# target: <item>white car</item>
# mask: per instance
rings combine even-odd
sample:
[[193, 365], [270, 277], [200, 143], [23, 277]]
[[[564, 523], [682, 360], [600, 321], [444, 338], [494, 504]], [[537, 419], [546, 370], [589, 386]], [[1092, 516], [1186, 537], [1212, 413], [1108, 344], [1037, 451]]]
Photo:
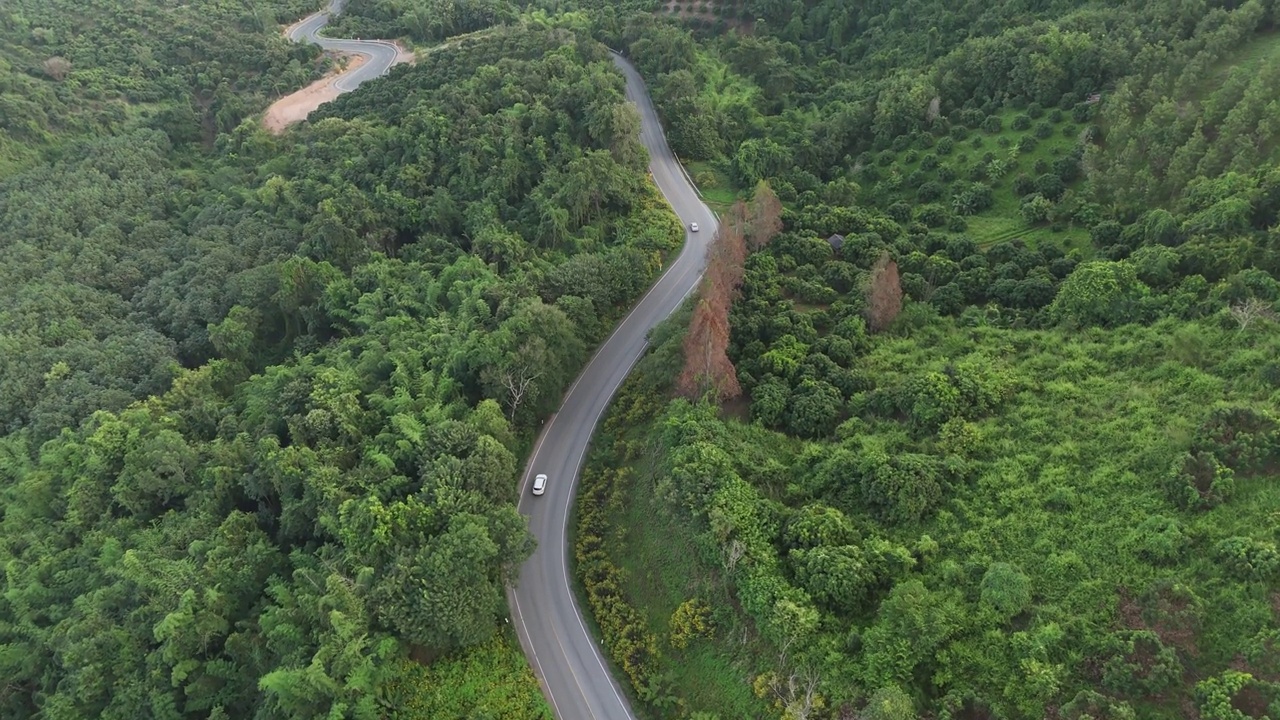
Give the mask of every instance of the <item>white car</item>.
[[533, 482], [532, 494], [536, 496], [544, 495], [545, 487], [548, 479], [547, 475], [543, 474], [537, 474]]
[[691, 232], [697, 232], [699, 231], [699, 227], [697, 223], [696, 222], [692, 222], [689, 224], [689, 228]]

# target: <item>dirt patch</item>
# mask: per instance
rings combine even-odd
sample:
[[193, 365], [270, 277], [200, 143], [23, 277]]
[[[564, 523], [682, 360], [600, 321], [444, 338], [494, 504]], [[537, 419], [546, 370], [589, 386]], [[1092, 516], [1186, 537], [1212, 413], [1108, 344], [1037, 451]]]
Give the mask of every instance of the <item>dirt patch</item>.
[[405, 63], [411, 63], [415, 62], [416, 58], [415, 54], [404, 47], [400, 41], [389, 41], [397, 48], [397, 56], [392, 65], [393, 66]]
[[1147, 591], [1141, 598], [1133, 596], [1127, 588], [1119, 588], [1118, 618], [1124, 627], [1131, 630], [1149, 630], [1155, 633], [1163, 644], [1174, 648], [1190, 659], [1199, 656], [1197, 640], [1201, 624], [1200, 609], [1193, 604], [1192, 600], [1175, 587], [1160, 583]]
[[728, 420], [735, 420], [744, 423], [750, 423], [750, 399], [744, 395], [721, 403], [720, 410], [720, 418]]
[[1241, 690], [1231, 699], [1231, 707], [1250, 718], [1261, 718], [1266, 716], [1269, 704], [1269, 699], [1256, 684], [1252, 683]]
[[329, 74], [304, 88], [278, 100], [269, 107], [263, 117], [263, 125], [270, 132], [278, 134], [290, 125], [305, 119], [309, 114], [321, 105], [338, 97], [341, 93], [334, 85], [335, 80], [342, 75], [360, 66], [368, 59], [364, 55], [348, 55], [345, 67]]

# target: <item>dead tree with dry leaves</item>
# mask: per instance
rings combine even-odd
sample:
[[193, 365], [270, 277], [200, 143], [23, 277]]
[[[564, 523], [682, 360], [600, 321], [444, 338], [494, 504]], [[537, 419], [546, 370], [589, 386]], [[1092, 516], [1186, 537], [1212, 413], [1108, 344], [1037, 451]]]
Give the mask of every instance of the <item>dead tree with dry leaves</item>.
[[717, 402], [737, 397], [741, 392], [734, 367], [727, 354], [729, 339], [728, 310], [728, 293], [718, 288], [720, 284], [714, 277], [705, 277], [702, 286], [704, 290], [699, 296], [683, 346], [685, 365], [677, 384], [680, 394], [690, 398], [697, 398], [710, 391]]
[[762, 180], [757, 183], [750, 206], [748, 245], [751, 250], [757, 250], [765, 246], [783, 229], [782, 217], [782, 203], [766, 181]]
[[886, 250], [871, 269], [866, 288], [868, 304], [867, 313], [868, 327], [873, 333], [886, 329], [901, 312], [903, 304], [903, 294], [897, 264]]
[[71, 70], [72, 66], [69, 60], [60, 56], [54, 56], [45, 60], [43, 64], [43, 70], [47, 76], [56, 81], [60, 82], [68, 76]]
[[677, 390], [686, 397], [697, 398], [711, 391], [716, 402], [722, 402], [742, 394], [735, 369], [727, 354], [729, 339], [729, 313], [732, 301], [742, 282], [747, 251], [744, 236], [747, 213], [745, 205], [739, 201], [722, 221], [719, 229], [708, 250], [707, 266], [698, 289], [697, 303], [683, 344], [685, 364], [677, 382]]
[[1260, 319], [1273, 320], [1277, 319], [1276, 313], [1268, 303], [1255, 297], [1251, 297], [1246, 300], [1240, 301], [1230, 306], [1229, 311], [1230, 315], [1238, 324], [1241, 331], [1247, 330], [1250, 325]]

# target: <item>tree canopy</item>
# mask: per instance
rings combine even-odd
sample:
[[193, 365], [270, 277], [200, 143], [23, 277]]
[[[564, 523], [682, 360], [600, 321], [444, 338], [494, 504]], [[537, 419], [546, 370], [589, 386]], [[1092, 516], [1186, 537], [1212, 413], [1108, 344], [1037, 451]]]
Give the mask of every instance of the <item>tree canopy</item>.
[[[7, 259], [0, 288], [0, 429], [0, 553], [9, 579], [0, 602], [0, 635], [7, 685], [0, 697], [4, 717], [375, 717], [458, 704], [443, 697], [461, 689], [401, 691], [415, 674], [408, 657], [447, 657], [478, 672], [506, 672], [492, 654], [505, 613], [504, 588], [534, 544], [515, 506], [521, 450], [598, 341], [682, 241], [681, 225], [644, 178], [645, 156], [621, 79], [599, 43], [561, 27], [509, 27], [377, 81], [279, 138], [246, 123], [222, 129], [208, 154], [192, 155], [162, 129], [138, 127], [116, 137], [73, 143], [62, 156], [0, 183], [0, 234]], [[517, 692], [464, 708], [526, 719], [546, 712], [526, 667]]]

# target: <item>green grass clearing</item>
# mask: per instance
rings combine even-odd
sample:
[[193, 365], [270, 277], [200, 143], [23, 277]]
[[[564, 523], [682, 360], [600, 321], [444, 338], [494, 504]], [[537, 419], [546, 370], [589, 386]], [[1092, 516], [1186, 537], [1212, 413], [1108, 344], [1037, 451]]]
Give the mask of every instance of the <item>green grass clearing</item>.
[[1280, 62], [1280, 31], [1260, 33], [1242, 45], [1224, 59], [1215, 64], [1206, 75], [1204, 81], [1198, 85], [1189, 100], [1199, 102], [1222, 87], [1233, 71], [1237, 68], [1248, 74], [1253, 74], [1265, 64]]
[[734, 202], [739, 199], [739, 194], [730, 177], [711, 163], [702, 161], [684, 163], [685, 168], [694, 182], [703, 197], [704, 201], [711, 210], [719, 214], [727, 212]]
[[[616, 599], [634, 609], [639, 631], [654, 638], [654, 654], [642, 662], [657, 683], [644, 691], [633, 689], [631, 681], [622, 683], [638, 716], [647, 720], [686, 717], [695, 712], [713, 713], [723, 719], [774, 720], [777, 716], [767, 703], [755, 697], [751, 682], [777, 656], [741, 611], [727, 579], [722, 576], [722, 562], [697, 531], [667, 506], [668, 500], [655, 490], [661, 473], [648, 426], [649, 414], [637, 414], [636, 398], [645, 396], [656, 413], [666, 395], [665, 381], [654, 387], [663, 356], [671, 354], [669, 338], [655, 341], [661, 347], [640, 363], [612, 406], [584, 470], [584, 485], [572, 523], [573, 545], [577, 549], [583, 532], [596, 537], [609, 565], [616, 567]], [[710, 608], [711, 633], [691, 638], [683, 649], [672, 645], [672, 616], [684, 602], [698, 600]], [[588, 601], [583, 572], [575, 563], [573, 584], [586, 615], [591, 616], [593, 607]], [[594, 616], [587, 619], [596, 637], [604, 637]]]

